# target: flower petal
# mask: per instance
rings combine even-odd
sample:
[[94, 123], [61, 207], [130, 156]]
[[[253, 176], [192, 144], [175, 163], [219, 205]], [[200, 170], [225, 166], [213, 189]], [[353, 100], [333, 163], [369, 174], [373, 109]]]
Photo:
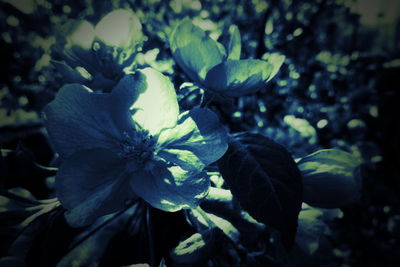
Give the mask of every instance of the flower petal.
[[162, 132], [157, 140], [160, 145], [158, 155], [166, 159], [179, 165], [186, 170], [201, 170], [206, 166], [219, 159], [226, 152], [228, 145], [227, 131], [219, 121], [215, 113], [207, 109], [201, 108], [196, 108], [181, 114], [177, 126], [172, 129], [168, 129]]
[[269, 62], [261, 60], [251, 59], [245, 60], [228, 60], [212, 68], [207, 74], [205, 81], [207, 88], [221, 94], [233, 97], [241, 96], [253, 93], [257, 91], [263, 87], [268, 80], [272, 79], [271, 75], [276, 73], [272, 73], [276, 70], [276, 66]]
[[133, 102], [135, 97], [135, 91], [133, 88], [129, 90], [130, 86], [134, 81], [134, 77], [130, 76], [125, 76], [119, 83], [112, 94], [93, 93], [89, 88], [79, 84], [69, 84], [62, 87], [53, 101], [45, 107], [44, 111], [46, 118], [46, 127], [57, 152], [63, 157], [67, 157], [80, 150], [102, 147], [111, 149], [116, 146], [123, 132], [133, 127], [132, 120], [130, 116], [129, 107]]
[[210, 184], [208, 177], [205, 173], [198, 173], [194, 174], [184, 170], [177, 166], [167, 168], [164, 166], [157, 166], [148, 171], [143, 171], [135, 173], [131, 180], [131, 186], [133, 191], [154, 207], [166, 211], [176, 211], [185, 208], [193, 208], [197, 206], [200, 200], [207, 195]]
[[[136, 166], [127, 166], [128, 162], [111, 151], [104, 149], [92, 149], [78, 152], [65, 160], [62, 164], [56, 176], [56, 188], [57, 196], [62, 204], [68, 211], [65, 216], [70, 225], [74, 227], [84, 226], [93, 222], [96, 218], [116, 211], [124, 207], [126, 201], [136, 196], [127, 184], [129, 169], [134, 170]], [[130, 161], [129, 164], [134, 164]]]
[[92, 48], [92, 43], [94, 39], [95, 35], [95, 29], [91, 23], [85, 20], [77, 20], [71, 19], [64, 27], [66, 32], [65, 33], [67, 42], [66, 47], [77, 46], [87, 51]]
[[151, 135], [156, 135], [163, 129], [173, 127], [176, 123], [178, 118], [179, 110], [176, 93], [173, 85], [169, 79], [161, 73], [151, 68], [146, 68], [138, 72], [138, 88], [140, 85], [140, 93], [136, 101], [131, 107], [135, 112], [132, 117], [135, 122], [136, 122], [146, 130], [148, 130]]
[[139, 42], [142, 37], [142, 26], [138, 18], [132, 11], [124, 9], [118, 9], [109, 13], [101, 19], [95, 28], [96, 37], [108, 45], [123, 48], [130, 48], [130, 46], [134, 45]]
[[170, 47], [173, 55], [179, 65], [191, 79], [201, 83], [205, 78], [206, 74], [210, 68], [222, 62], [226, 56], [218, 47], [218, 43], [209, 37], [203, 30], [196, 26], [187, 18], [179, 23], [172, 32], [170, 39]]

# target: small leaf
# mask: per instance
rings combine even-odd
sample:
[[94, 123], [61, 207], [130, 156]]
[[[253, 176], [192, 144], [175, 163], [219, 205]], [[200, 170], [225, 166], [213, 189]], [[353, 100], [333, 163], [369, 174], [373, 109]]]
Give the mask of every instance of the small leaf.
[[192, 80], [201, 83], [205, 78], [206, 74], [210, 68], [222, 62], [226, 56], [218, 47], [217, 42], [210, 38], [203, 30], [196, 26], [187, 18], [179, 23], [172, 32], [170, 39], [170, 47], [173, 55], [176, 61], [179, 65]]
[[320, 247], [324, 244], [326, 245], [329, 242], [322, 242], [326, 239], [325, 236], [329, 231], [329, 226], [324, 222], [340, 216], [341, 211], [338, 209], [329, 210], [327, 209], [320, 209], [311, 207], [304, 203], [303, 202], [303, 207], [299, 215], [299, 224], [298, 231], [296, 237], [296, 243], [302, 251], [311, 256], [316, 253], [318, 249], [330, 250], [331, 246]]
[[264, 59], [271, 64], [272, 64], [273, 68], [271, 73], [270, 74], [268, 79], [267, 82], [271, 80], [278, 72], [280, 68], [285, 60], [285, 56], [275, 53], [273, 53], [271, 54], [262, 58]]
[[248, 59], [246, 60], [229, 60], [215, 66], [208, 72], [205, 80], [206, 88], [223, 95], [234, 97], [236, 97], [254, 93], [261, 89], [271, 77], [271, 75], [274, 71], [275, 66], [267, 61], [252, 59]]
[[209, 193], [206, 199], [203, 200], [201, 204], [201, 208], [208, 213], [210, 213], [220, 217], [228, 221], [236, 228], [237, 228], [240, 234], [240, 242], [243, 244], [247, 244], [256, 242], [264, 237], [265, 225], [256, 221], [245, 211], [239, 208], [236, 201], [233, 201], [233, 197], [230, 190], [223, 189], [212, 187], [210, 187]]
[[230, 37], [227, 49], [228, 57], [229, 60], [238, 60], [240, 59], [241, 51], [241, 38], [239, 30], [237, 26], [235, 25], [231, 25], [229, 29]]
[[301, 175], [296, 165], [291, 156], [284, 147], [261, 135], [244, 133], [238, 135], [231, 140], [227, 153], [223, 156], [219, 162], [220, 170], [232, 193], [239, 201], [243, 208], [248, 211], [251, 216], [257, 220], [280, 231], [282, 241], [287, 249], [291, 249], [296, 233], [298, 215], [301, 208], [302, 198], [302, 192]]
[[212, 255], [216, 246], [217, 240], [221, 237], [222, 233], [221, 229], [216, 228], [212, 228], [201, 232], [202, 233], [196, 233], [191, 236], [183, 241], [174, 249], [170, 253], [171, 258], [173, 259], [175, 263], [182, 264], [198, 264], [202, 262], [205, 263]]

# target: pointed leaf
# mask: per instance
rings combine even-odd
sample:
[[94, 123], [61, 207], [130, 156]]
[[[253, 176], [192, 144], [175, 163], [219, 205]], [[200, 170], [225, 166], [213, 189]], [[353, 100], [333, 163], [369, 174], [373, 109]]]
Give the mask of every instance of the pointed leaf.
[[300, 173], [296, 165], [291, 156], [284, 147], [261, 135], [244, 133], [237, 136], [231, 140], [228, 151], [219, 162], [220, 171], [233, 194], [239, 201], [243, 208], [248, 211], [253, 218], [280, 231], [282, 241], [288, 250], [292, 246], [296, 232], [298, 215], [301, 208], [302, 198], [302, 186]]
[[222, 235], [222, 231], [218, 228], [211, 228], [198, 233], [194, 234], [188, 238], [180, 242], [178, 246], [170, 252], [170, 256], [174, 261], [174, 263], [183, 264], [192, 264], [192, 265], [204, 263], [215, 253], [215, 249], [218, 242]]
[[241, 51], [241, 36], [238, 27], [235, 25], [231, 25], [229, 29], [230, 37], [227, 49], [228, 59], [231, 60], [238, 60], [240, 59]]
[[273, 67], [272, 72], [271, 72], [267, 81], [267, 82], [271, 80], [278, 72], [285, 60], [285, 56], [275, 53], [274, 53], [262, 58], [264, 59], [270, 63]]

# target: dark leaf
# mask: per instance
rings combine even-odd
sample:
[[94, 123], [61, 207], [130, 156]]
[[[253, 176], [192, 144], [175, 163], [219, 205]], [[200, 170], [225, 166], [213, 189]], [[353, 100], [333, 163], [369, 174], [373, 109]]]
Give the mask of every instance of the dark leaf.
[[77, 241], [73, 242], [68, 253], [63, 256], [61, 260], [57, 264], [57, 266], [95, 266], [99, 265], [104, 254], [111, 240], [128, 226], [131, 222], [141, 220], [141, 212], [138, 212], [140, 207], [139, 203], [136, 203], [126, 210], [110, 216], [112, 217], [107, 219], [99, 225], [95, 224], [90, 227], [78, 236]]
[[302, 182], [300, 173], [296, 165], [291, 156], [284, 147], [261, 135], [244, 133], [237, 136], [231, 139], [227, 153], [220, 159], [219, 163], [220, 171], [233, 194], [239, 201], [243, 208], [249, 212], [252, 217], [259, 221], [280, 231], [282, 241], [287, 249], [291, 249], [296, 232], [298, 215], [301, 208], [302, 198]]
[[[67, 252], [68, 248], [76, 234], [83, 230], [82, 229], [72, 228], [66, 223], [64, 216], [65, 208], [64, 210], [61, 206], [56, 209], [38, 218], [34, 223], [38, 221], [40, 225], [39, 233], [37, 233], [33, 240], [26, 244], [27, 248], [29, 248], [26, 257], [26, 266], [41, 266], [45, 267], [50, 266], [55, 266], [62, 256]], [[17, 251], [16, 247], [13, 251]]]

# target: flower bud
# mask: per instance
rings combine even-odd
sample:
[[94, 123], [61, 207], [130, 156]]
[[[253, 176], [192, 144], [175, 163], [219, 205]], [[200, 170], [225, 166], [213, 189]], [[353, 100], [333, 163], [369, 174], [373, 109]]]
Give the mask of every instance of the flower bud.
[[361, 163], [360, 159], [355, 157], [348, 153], [337, 149], [324, 149], [311, 154], [302, 159], [298, 162], [298, 166], [302, 174], [303, 182], [304, 202], [314, 207], [327, 208], [337, 208], [357, 201], [360, 197], [361, 184], [358, 167]]

